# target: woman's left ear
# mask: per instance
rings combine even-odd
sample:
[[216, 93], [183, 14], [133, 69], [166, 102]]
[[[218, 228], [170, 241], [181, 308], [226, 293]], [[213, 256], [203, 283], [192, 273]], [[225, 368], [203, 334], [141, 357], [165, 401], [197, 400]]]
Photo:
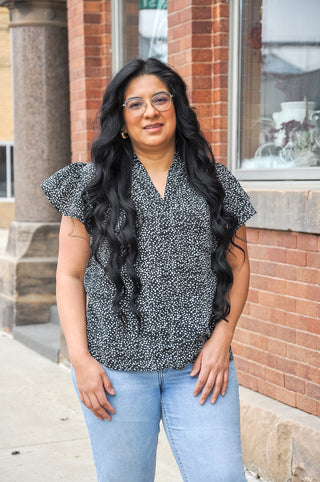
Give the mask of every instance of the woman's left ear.
[[121, 131], [121, 135], [123, 139], [128, 139], [128, 135], [126, 131], [125, 132], [125, 128], [124, 127]]

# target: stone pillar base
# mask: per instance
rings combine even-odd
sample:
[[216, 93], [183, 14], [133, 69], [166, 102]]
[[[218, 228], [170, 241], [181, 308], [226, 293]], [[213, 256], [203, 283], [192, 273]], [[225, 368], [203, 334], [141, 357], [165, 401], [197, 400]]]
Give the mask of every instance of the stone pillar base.
[[49, 322], [50, 316], [50, 307], [55, 304], [55, 275], [57, 260], [59, 227], [60, 223], [24, 222], [13, 222], [10, 226], [8, 244], [5, 252], [0, 255], [0, 329], [11, 333], [14, 326]]

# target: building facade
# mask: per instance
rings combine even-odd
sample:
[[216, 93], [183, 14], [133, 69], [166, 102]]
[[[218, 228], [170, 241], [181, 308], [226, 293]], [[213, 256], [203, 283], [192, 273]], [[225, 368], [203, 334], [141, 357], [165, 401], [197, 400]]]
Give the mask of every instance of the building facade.
[[[319, 0], [241, 0], [92, 0], [67, 0], [71, 150], [71, 162], [89, 161], [91, 143], [96, 133], [96, 119], [103, 93], [114, 72], [132, 57], [152, 55], [167, 61], [185, 78], [191, 104], [196, 108], [202, 129], [212, 146], [216, 160], [228, 166], [249, 194], [258, 213], [248, 224], [249, 253], [251, 262], [251, 285], [247, 304], [236, 331], [233, 346], [240, 385], [280, 404], [272, 406], [263, 437], [278, 448], [273, 455], [271, 448], [263, 460], [252, 462], [255, 467], [265, 466], [263, 474], [271, 480], [286, 480], [298, 474], [294, 480], [304, 480], [301, 470], [320, 481], [320, 467], [313, 454], [306, 456], [308, 443], [298, 452], [296, 448], [311, 430], [313, 448], [320, 439], [320, 261], [320, 37], [317, 26], [320, 10]], [[281, 413], [281, 403], [293, 410], [289, 418], [300, 420], [301, 413], [310, 414], [308, 421], [298, 425], [278, 424], [276, 436], [272, 426], [276, 412]], [[255, 452], [250, 429], [252, 408], [249, 402], [243, 407], [249, 422], [243, 421], [250, 434], [245, 441], [247, 452]], [[281, 433], [287, 446], [280, 448]], [[278, 453], [285, 453], [283, 460], [279, 461]], [[282, 426], [289, 427], [288, 432], [281, 432]]]
[[[295, 161], [294, 154], [279, 146], [283, 132], [273, 133], [279, 138], [266, 143], [268, 132], [281, 126], [281, 119], [275, 124], [276, 110], [283, 121], [290, 121], [290, 114], [282, 113], [280, 104], [288, 98], [301, 101], [292, 115], [297, 123], [304, 118], [304, 97], [308, 96], [309, 117], [314, 119], [311, 135], [317, 136], [317, 110], [320, 106], [318, 87], [320, 78], [320, 37], [316, 30], [304, 29], [297, 38], [291, 38], [294, 19], [284, 40], [276, 36], [283, 31], [273, 31], [272, 1], [258, 1], [234, 2], [169, 0], [167, 4], [168, 26], [168, 62], [176, 68], [188, 85], [191, 104], [196, 108], [203, 132], [212, 145], [216, 160], [228, 165], [251, 196], [259, 215], [247, 225], [251, 263], [251, 287], [245, 311], [239, 323], [233, 346], [237, 361], [241, 384], [282, 402], [320, 416], [320, 359], [319, 355], [320, 265], [320, 172], [319, 151], [313, 145], [305, 150], [306, 158]], [[138, 38], [139, 1], [123, 1], [122, 17], [112, 18], [112, 9], [118, 10], [120, 2], [69, 0], [68, 7], [72, 161], [86, 161], [90, 159], [90, 146], [94, 133], [94, 122], [104, 89], [112, 74], [112, 54], [114, 45], [122, 39], [123, 52], [131, 45], [132, 30], [136, 29], [134, 36]], [[310, 66], [307, 61], [296, 67], [302, 54], [308, 57], [308, 48], [312, 50], [314, 65]], [[140, 54], [137, 42], [131, 53], [124, 55], [124, 60]], [[310, 19], [320, 6], [310, 0]], [[301, 1], [296, 3], [294, 14], [299, 18]], [[293, 97], [285, 97], [290, 86]], [[283, 167], [285, 161], [293, 167]]]

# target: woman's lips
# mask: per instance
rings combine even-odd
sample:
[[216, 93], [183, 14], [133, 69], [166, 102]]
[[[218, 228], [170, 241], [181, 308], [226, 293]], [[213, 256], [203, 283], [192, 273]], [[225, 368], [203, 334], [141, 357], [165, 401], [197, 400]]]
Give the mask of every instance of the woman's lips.
[[156, 124], [154, 124], [145, 126], [144, 129], [147, 130], [151, 131], [153, 130], [157, 130], [159, 129], [164, 125], [160, 123]]

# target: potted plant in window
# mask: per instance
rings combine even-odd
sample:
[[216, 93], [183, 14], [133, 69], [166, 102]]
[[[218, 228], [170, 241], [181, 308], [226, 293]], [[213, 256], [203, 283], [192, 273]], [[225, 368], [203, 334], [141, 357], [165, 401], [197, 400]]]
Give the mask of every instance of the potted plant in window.
[[282, 123], [280, 131], [284, 134], [282, 143], [282, 147], [279, 154], [282, 159], [288, 162], [292, 162], [297, 167], [310, 166], [320, 166], [320, 125], [318, 111], [311, 117], [312, 123], [306, 117], [302, 122], [294, 120]]
[[254, 157], [259, 157], [271, 154], [279, 159], [278, 167], [287, 167], [320, 166], [320, 111], [313, 111], [309, 112], [309, 104], [315, 104], [308, 102], [305, 98], [303, 116], [298, 108], [294, 115], [292, 111], [279, 120], [277, 119], [276, 127], [272, 127], [265, 135], [265, 143], [259, 146]]

